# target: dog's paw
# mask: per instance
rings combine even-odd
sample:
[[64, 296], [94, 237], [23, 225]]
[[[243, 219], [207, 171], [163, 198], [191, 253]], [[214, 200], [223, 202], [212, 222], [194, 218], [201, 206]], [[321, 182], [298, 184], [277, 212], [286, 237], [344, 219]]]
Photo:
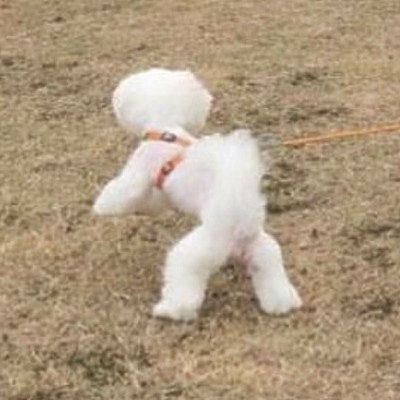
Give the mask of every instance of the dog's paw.
[[196, 319], [198, 311], [196, 308], [190, 307], [186, 305], [171, 305], [167, 300], [162, 300], [154, 306], [153, 311], [153, 315], [154, 317], [171, 319], [177, 321], [190, 321]]
[[296, 290], [292, 284], [288, 283], [284, 285], [283, 284], [269, 287], [269, 290], [264, 293], [259, 300], [260, 300], [260, 305], [263, 311], [269, 314], [282, 314], [287, 313], [292, 310], [300, 308], [302, 305], [302, 301]]

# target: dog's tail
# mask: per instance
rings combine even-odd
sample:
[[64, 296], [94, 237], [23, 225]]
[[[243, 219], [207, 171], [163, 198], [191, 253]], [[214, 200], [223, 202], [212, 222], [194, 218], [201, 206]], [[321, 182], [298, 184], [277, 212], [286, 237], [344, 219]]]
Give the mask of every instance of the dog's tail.
[[146, 130], [153, 129], [162, 129], [180, 127], [191, 133], [196, 133], [204, 126], [210, 110], [212, 100], [212, 96], [197, 78], [190, 71], [180, 70], [169, 70], [158, 68], [155, 68], [131, 75], [122, 80], [114, 91], [112, 101], [115, 114], [119, 123], [126, 129], [136, 134], [140, 134]]
[[204, 209], [201, 217], [204, 224], [212, 230], [214, 234], [232, 237], [236, 240], [250, 240], [258, 234], [264, 221], [266, 200], [262, 194], [260, 186], [264, 168], [256, 141], [248, 131], [241, 130], [224, 137], [220, 136], [215, 138], [219, 143], [214, 146], [215, 178], [209, 200]]

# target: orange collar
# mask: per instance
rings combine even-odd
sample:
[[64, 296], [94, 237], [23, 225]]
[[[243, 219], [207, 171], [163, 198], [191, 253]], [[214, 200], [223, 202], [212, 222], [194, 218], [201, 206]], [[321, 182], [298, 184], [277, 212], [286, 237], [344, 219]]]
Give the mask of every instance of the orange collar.
[[[144, 133], [144, 140], [158, 141], [162, 141], [170, 143], [178, 144], [183, 148], [187, 147], [193, 144], [194, 140], [189, 139], [180, 137], [173, 133], [166, 131], [159, 131], [151, 130]], [[165, 161], [160, 168], [155, 178], [154, 183], [157, 188], [162, 189], [166, 179], [183, 159], [183, 149]]]

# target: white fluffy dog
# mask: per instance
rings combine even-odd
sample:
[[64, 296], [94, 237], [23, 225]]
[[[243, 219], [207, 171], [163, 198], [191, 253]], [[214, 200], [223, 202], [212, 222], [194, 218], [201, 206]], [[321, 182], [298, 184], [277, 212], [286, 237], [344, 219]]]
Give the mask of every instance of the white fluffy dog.
[[121, 125], [141, 136], [143, 140], [133, 152], [122, 171], [103, 188], [94, 205], [94, 213], [101, 215], [122, 215], [138, 212], [158, 212], [168, 206], [196, 215], [201, 223], [176, 244], [167, 256], [164, 272], [164, 285], [161, 298], [152, 311], [155, 316], [181, 320], [190, 320], [196, 317], [203, 301], [208, 277], [230, 259], [237, 259], [247, 266], [261, 307], [265, 312], [275, 314], [285, 313], [301, 306], [301, 300], [285, 273], [279, 244], [263, 228], [265, 213], [265, 200], [260, 190], [263, 167], [256, 142], [247, 131], [236, 131], [226, 136], [216, 134], [199, 138], [192, 136], [202, 128], [209, 113], [212, 97], [190, 71], [173, 71], [161, 69], [152, 69], [128, 77], [119, 84], [113, 95], [113, 105], [116, 116]]

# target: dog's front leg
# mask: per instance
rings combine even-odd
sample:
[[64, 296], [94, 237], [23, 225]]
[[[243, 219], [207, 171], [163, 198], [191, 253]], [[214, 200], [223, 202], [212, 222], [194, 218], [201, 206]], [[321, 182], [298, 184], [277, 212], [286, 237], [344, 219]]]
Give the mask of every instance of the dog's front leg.
[[94, 212], [99, 215], [121, 216], [137, 212], [144, 213], [158, 213], [169, 207], [166, 195], [154, 185], [151, 168], [151, 162], [159, 153], [155, 152], [152, 146], [147, 143], [138, 147], [129, 158], [119, 175], [107, 183], [97, 198], [93, 207]]
[[96, 214], [100, 215], [117, 216], [121, 216], [139, 211], [142, 206], [146, 203], [146, 200], [150, 198], [151, 192], [151, 182], [145, 171], [139, 169], [132, 173], [128, 173], [124, 169], [121, 174], [109, 181], [98, 196], [94, 204], [93, 209]]
[[203, 226], [196, 228], [181, 240], [170, 252], [167, 257], [164, 273], [164, 286], [162, 292], [162, 297], [158, 304], [154, 307], [153, 312], [154, 316], [187, 321], [196, 318], [204, 298], [207, 283], [209, 276], [226, 262], [228, 255], [227, 248], [223, 244], [219, 245], [216, 241]]

